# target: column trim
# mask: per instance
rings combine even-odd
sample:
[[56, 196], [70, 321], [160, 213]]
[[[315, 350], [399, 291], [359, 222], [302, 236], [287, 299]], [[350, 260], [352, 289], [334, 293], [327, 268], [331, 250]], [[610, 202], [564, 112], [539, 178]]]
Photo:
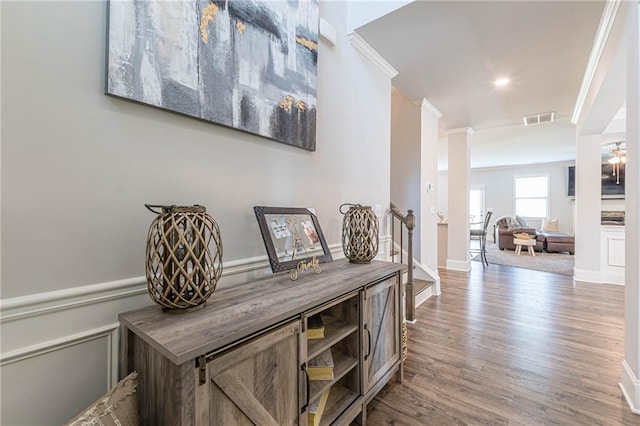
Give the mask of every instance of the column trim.
[[468, 136], [472, 136], [475, 132], [474, 128], [468, 127], [461, 127], [463, 128], [458, 128], [447, 130], [444, 132], [447, 136], [450, 135], [462, 133], [466, 133]]
[[439, 120], [443, 115], [443, 113], [438, 110], [434, 105], [425, 98], [420, 99], [422, 100], [418, 100], [413, 103], [417, 105], [427, 112], [428, 112], [434, 117]]

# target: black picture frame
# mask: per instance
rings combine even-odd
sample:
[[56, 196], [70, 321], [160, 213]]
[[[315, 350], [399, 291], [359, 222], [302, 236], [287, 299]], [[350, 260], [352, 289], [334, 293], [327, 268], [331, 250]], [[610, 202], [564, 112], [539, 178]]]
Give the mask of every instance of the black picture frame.
[[271, 268], [274, 273], [282, 272], [296, 269], [301, 262], [309, 264], [315, 260], [319, 263], [327, 263], [333, 260], [316, 215], [309, 208], [279, 207], [254, 206], [254, 212], [256, 216], [268, 256]]

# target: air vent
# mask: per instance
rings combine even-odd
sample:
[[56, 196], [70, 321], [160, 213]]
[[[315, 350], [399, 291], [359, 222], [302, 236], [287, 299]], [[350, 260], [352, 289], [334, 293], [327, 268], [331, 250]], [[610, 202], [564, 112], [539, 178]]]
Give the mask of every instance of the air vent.
[[545, 123], [553, 122], [555, 114], [554, 112], [549, 112], [543, 113], [524, 117], [524, 125], [526, 126], [538, 124]]
[[524, 117], [524, 122], [525, 126], [537, 124], [539, 124], [539, 117], [538, 115], [534, 115], [532, 116]]

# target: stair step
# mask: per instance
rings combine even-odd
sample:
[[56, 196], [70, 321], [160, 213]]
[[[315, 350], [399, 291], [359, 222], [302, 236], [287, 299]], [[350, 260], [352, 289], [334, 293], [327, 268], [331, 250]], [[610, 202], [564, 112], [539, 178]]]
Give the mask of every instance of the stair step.
[[431, 281], [422, 280], [418, 279], [414, 279], [414, 287], [415, 295], [418, 295], [425, 290], [431, 287], [434, 283]]

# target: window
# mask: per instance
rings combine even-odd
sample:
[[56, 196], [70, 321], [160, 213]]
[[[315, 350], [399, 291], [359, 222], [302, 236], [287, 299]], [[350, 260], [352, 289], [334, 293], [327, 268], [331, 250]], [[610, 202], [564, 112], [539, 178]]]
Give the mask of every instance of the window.
[[544, 218], [548, 217], [549, 205], [549, 180], [548, 176], [531, 176], [527, 177], [515, 177], [515, 210], [517, 215], [529, 218]]

